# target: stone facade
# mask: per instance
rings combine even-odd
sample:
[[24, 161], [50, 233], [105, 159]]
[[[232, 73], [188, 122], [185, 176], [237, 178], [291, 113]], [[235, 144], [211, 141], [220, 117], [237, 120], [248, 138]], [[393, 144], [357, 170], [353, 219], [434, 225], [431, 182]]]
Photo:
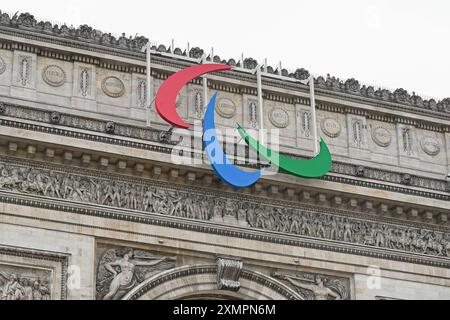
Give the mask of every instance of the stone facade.
[[[393, 92], [362, 85], [355, 78], [344, 81], [331, 76], [316, 78], [319, 135], [328, 143], [334, 158], [333, 169], [327, 176], [317, 180], [298, 179], [283, 174], [269, 175], [250, 188], [238, 191], [221, 183], [204, 160], [199, 126], [205, 112], [202, 79], [196, 79], [181, 91], [177, 101], [178, 111], [187, 122], [198, 125], [192, 132], [172, 129], [151, 109], [151, 128], [147, 127], [145, 57], [141, 50], [147, 38], [114, 37], [84, 25], [76, 29], [37, 21], [30, 13], [11, 16], [0, 12], [0, 203], [0, 300], [83, 299], [280, 299], [303, 300], [390, 299], [450, 299], [450, 100], [425, 100], [400, 88]], [[287, 156], [302, 159], [313, 155], [313, 140], [307, 69], [300, 68], [293, 72], [281, 69], [281, 77], [271, 66], [263, 73], [264, 95], [264, 127], [280, 131], [280, 151]], [[234, 70], [215, 74], [208, 79], [209, 94], [218, 91], [216, 122], [219, 129], [234, 129], [237, 122], [249, 129], [259, 129], [256, 78], [250, 71], [258, 62], [250, 58], [240, 62], [215, 56], [209, 60], [234, 66]], [[159, 46], [152, 49], [152, 88], [154, 93], [170, 74], [198, 62], [204, 51], [195, 47], [188, 52]], [[224, 146], [231, 160], [244, 167], [253, 168], [266, 165], [241, 141], [227, 142]], [[176, 153], [186, 161], [175, 164], [172, 157]]]

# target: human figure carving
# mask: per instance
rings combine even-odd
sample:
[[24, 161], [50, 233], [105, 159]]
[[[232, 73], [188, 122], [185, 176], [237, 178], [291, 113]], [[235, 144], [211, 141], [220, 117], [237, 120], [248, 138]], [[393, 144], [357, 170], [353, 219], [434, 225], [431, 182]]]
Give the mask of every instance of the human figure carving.
[[[171, 260], [171, 258], [155, 258], [148, 262], [136, 259], [133, 259], [133, 251], [129, 250], [122, 258], [115, 261], [105, 264], [105, 269], [112, 273], [114, 277], [109, 287], [109, 292], [105, 295], [104, 300], [109, 300], [113, 299], [121, 287], [127, 287], [132, 283], [135, 272], [135, 268], [138, 266], [145, 266], [150, 267], [155, 266], [165, 261]], [[117, 267], [120, 271], [116, 271]], [[146, 259], [150, 260], [149, 258]]]
[[282, 275], [278, 277], [287, 281], [295, 287], [308, 290], [313, 293], [316, 300], [327, 300], [331, 297], [335, 300], [340, 300], [343, 298], [339, 294], [335, 292], [331, 289], [326, 287], [321, 277], [316, 277], [316, 284], [306, 284], [307, 280], [292, 276], [286, 275]]

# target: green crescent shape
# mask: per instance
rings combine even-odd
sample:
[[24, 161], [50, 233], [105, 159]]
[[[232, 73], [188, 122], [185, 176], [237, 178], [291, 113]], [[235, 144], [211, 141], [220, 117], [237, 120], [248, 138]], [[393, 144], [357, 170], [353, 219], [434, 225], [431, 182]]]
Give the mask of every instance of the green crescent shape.
[[270, 162], [284, 171], [295, 176], [305, 178], [311, 178], [309, 179], [324, 177], [332, 168], [332, 157], [329, 149], [323, 139], [321, 139], [321, 151], [315, 158], [308, 160], [301, 160], [289, 158], [271, 150], [262, 145], [248, 134], [247, 131], [238, 124], [238, 131], [247, 144], [252, 148], [260, 155]]

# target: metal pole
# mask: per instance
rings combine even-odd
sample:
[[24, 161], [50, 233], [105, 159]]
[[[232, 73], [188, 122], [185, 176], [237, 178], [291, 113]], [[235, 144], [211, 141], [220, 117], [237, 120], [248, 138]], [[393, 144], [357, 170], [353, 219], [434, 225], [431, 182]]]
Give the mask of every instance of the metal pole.
[[146, 86], [147, 87], [146, 94], [147, 109], [146, 113], [147, 123], [147, 127], [151, 127], [151, 108], [152, 100], [151, 102], [152, 97], [151, 86], [151, 47], [150, 40], [147, 44], [146, 53], [147, 68], [146, 73], [147, 73]]
[[258, 65], [256, 75], [257, 73], [257, 77], [258, 97], [258, 104], [259, 108], [258, 115], [260, 127], [259, 132], [260, 137], [260, 141], [262, 145], [265, 145], [264, 128], [263, 104], [262, 81], [262, 76], [261, 67], [262, 66]]
[[[203, 100], [205, 110], [206, 110], [208, 102], [208, 83], [207, 85], [208, 79], [206, 75], [204, 76], [203, 77], [203, 92], [204, 102]], [[203, 64], [207, 62], [207, 58], [206, 55], [204, 55], [202, 61]]]
[[312, 112], [311, 110], [312, 116], [313, 129], [314, 149], [314, 157], [318, 155], [320, 151], [319, 148], [319, 144], [317, 128], [316, 106], [315, 97], [315, 95], [314, 76], [311, 76], [309, 80], [310, 88], [310, 96], [311, 104]]

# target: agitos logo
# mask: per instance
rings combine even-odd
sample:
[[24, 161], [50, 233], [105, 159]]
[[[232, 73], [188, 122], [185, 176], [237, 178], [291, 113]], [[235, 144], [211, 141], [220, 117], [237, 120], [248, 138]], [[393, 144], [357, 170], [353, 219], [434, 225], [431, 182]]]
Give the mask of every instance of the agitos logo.
[[[216, 100], [218, 93], [216, 92], [211, 99], [208, 105], [203, 124], [203, 144], [213, 169], [222, 181], [236, 188], [246, 188], [256, 183], [262, 176], [262, 170], [251, 172], [242, 170], [230, 162], [222, 147], [220, 145], [215, 123], [215, 110]], [[264, 146], [257, 140], [253, 138], [241, 125], [237, 124], [237, 130], [246, 143], [262, 157], [285, 173], [304, 178], [319, 178], [325, 175], [331, 170], [332, 162], [332, 158], [329, 150], [325, 142], [321, 139], [320, 148], [320, 152], [315, 158], [308, 160], [300, 160], [287, 157]], [[168, 78], [161, 86], [155, 100], [157, 112], [168, 123], [178, 128], [189, 129], [190, 127], [178, 114], [176, 108], [176, 99], [181, 89], [190, 81], [204, 74], [233, 69], [230, 66], [218, 64], [203, 64], [190, 67], [176, 73]]]

